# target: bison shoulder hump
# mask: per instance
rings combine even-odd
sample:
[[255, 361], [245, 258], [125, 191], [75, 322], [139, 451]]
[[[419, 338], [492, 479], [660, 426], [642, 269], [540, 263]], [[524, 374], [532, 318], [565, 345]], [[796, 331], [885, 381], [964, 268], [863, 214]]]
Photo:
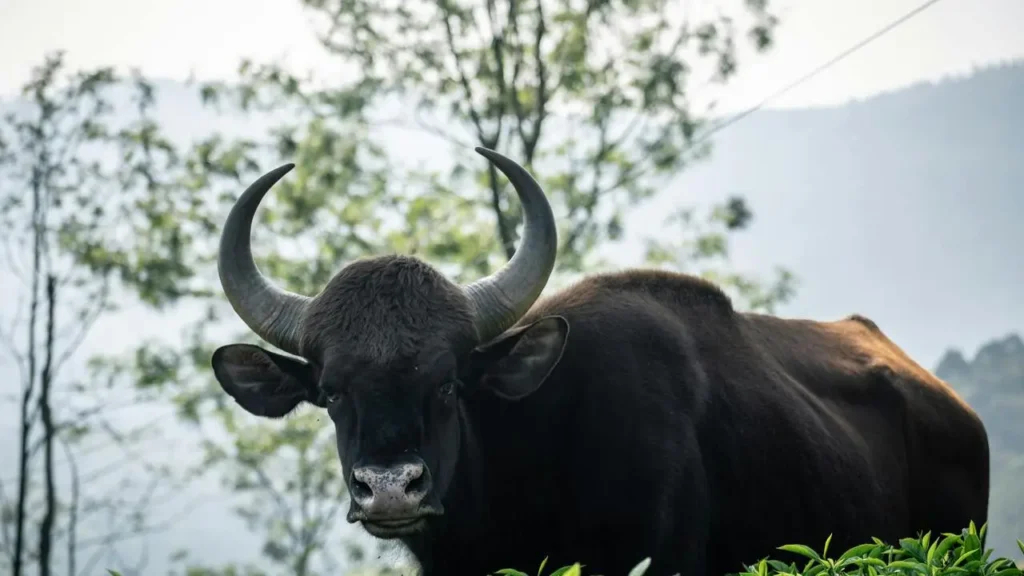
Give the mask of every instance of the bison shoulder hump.
[[851, 314], [846, 319], [857, 323], [865, 327], [875, 333], [880, 333], [882, 332], [878, 325], [872, 320], [860, 314]]

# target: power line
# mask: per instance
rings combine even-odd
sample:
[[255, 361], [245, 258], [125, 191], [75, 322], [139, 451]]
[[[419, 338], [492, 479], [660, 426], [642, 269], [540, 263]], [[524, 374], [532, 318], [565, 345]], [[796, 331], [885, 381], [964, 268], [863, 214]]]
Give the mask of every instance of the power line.
[[806, 74], [768, 96], [752, 107], [715, 126], [690, 145], [696, 145], [702, 143], [712, 135], [735, 123], [747, 116], [761, 109], [764, 105], [817, 75], [889, 32], [895, 28], [939, 2], [941, 0], [928, 0], [903, 15]]

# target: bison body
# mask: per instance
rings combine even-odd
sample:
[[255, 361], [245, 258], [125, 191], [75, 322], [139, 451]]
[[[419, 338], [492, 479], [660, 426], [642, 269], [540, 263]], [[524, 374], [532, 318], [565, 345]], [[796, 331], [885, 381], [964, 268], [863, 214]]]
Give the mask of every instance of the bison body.
[[252, 415], [280, 419], [304, 402], [325, 409], [334, 424], [339, 455], [351, 501], [347, 518], [378, 538], [400, 539], [417, 558], [424, 576], [480, 576], [502, 568], [532, 569], [545, 557], [551, 566], [581, 561], [592, 575], [620, 576], [646, 556], [653, 560], [649, 575], [713, 576], [740, 570], [788, 543], [820, 545], [831, 533], [833, 550], [878, 537], [890, 541], [922, 531], [956, 531], [987, 519], [989, 459], [986, 431], [976, 415], [949, 387], [912, 361], [871, 322], [858, 316], [830, 323], [739, 313], [717, 286], [684, 275], [645, 269], [594, 276], [538, 302], [555, 260], [557, 240], [554, 218], [541, 188], [523, 168], [493, 151], [480, 149], [513, 183], [524, 211], [524, 236], [512, 260], [493, 275], [460, 287], [417, 258], [393, 255], [355, 261], [339, 271], [315, 298], [279, 290], [257, 270], [249, 246], [250, 225], [261, 198], [291, 166], [266, 173], [241, 195], [225, 222], [218, 261], [221, 283], [231, 305], [253, 331], [288, 355], [250, 344], [222, 345], [212, 356], [213, 371], [225, 392]]

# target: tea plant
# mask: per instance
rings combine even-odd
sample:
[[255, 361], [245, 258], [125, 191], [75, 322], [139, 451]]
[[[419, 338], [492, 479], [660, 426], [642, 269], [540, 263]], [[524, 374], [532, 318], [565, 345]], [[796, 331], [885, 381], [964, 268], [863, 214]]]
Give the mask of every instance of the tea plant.
[[[930, 532], [918, 538], [902, 538], [897, 545], [890, 545], [874, 537], [872, 542], [854, 546], [836, 558], [829, 558], [828, 550], [832, 537], [827, 538], [821, 554], [806, 545], [790, 544], [779, 547], [780, 550], [808, 558], [803, 568], [792, 562], [787, 564], [778, 560], [766, 558], [731, 576], [952, 576], [1023, 576], [1024, 570], [1008, 558], [991, 558], [993, 550], [984, 548], [986, 525], [979, 530], [973, 522], [959, 534], [944, 533], [941, 538], [933, 538]], [[560, 568], [547, 575], [543, 573], [546, 559], [537, 571], [537, 576], [584, 576], [584, 565], [578, 563]], [[644, 576], [651, 564], [651, 559], [647, 558], [632, 569], [627, 576]], [[499, 576], [532, 576], [524, 572], [512, 569], [503, 569], [494, 573]], [[1020, 550], [1024, 554], [1024, 541], [1017, 540]]]
[[[767, 558], [746, 567], [744, 571], [727, 576], [1005, 576], [1024, 576], [1024, 564], [1018, 565], [1008, 558], [991, 558], [993, 550], [984, 548], [987, 526], [983, 525], [979, 530], [973, 522], [959, 534], [944, 533], [941, 538], [933, 538], [930, 532], [918, 538], [902, 538], [897, 545], [891, 545], [872, 537], [872, 542], [854, 546], [836, 558], [828, 557], [828, 550], [832, 537], [827, 539], [820, 554], [809, 546], [798, 544], [779, 546], [780, 550], [808, 558], [802, 569], [795, 562], [787, 563]], [[535, 576], [585, 576], [585, 564], [577, 563], [559, 568], [545, 575], [546, 559], [541, 562]], [[644, 576], [652, 563], [651, 558], [645, 558], [624, 576]], [[534, 576], [521, 570], [506, 568], [494, 572], [492, 576]], [[1023, 555], [1024, 541], [1016, 540]], [[117, 571], [109, 570], [109, 576], [121, 576]], [[587, 576], [621, 576], [596, 574]]]

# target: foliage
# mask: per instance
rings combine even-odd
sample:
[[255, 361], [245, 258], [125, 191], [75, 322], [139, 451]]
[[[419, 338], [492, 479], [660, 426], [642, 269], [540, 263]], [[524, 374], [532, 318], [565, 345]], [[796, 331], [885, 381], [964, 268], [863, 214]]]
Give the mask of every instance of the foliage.
[[[934, 576], [1021, 576], [1023, 570], [1007, 558], [992, 558], [992, 549], [985, 549], [986, 525], [979, 530], [973, 522], [959, 534], [945, 533], [942, 538], [933, 538], [930, 532], [918, 538], [902, 538], [897, 545], [890, 545], [874, 537], [870, 543], [854, 546], [837, 557], [827, 556], [831, 535], [826, 541], [821, 554], [805, 544], [780, 545], [779, 550], [807, 558], [802, 568], [795, 562], [785, 562], [767, 558], [749, 566], [733, 576], [835, 576], [839, 575], [876, 576], [894, 575], [907, 576], [915, 575]], [[578, 563], [551, 571], [549, 576], [582, 576], [584, 565]], [[643, 576], [651, 564], [649, 557], [641, 562], [629, 572], [628, 576]], [[527, 572], [511, 569], [503, 569], [494, 573], [503, 576], [530, 576]], [[545, 563], [541, 563], [537, 576], [544, 574]], [[1018, 547], [1024, 553], [1024, 542], [1017, 540]]]
[[[713, 100], [714, 87], [728, 81], [737, 70], [736, 22], [747, 21], [747, 34], [757, 51], [770, 48], [776, 21], [764, 0], [748, 1], [739, 14], [730, 13], [727, 2], [715, 17], [699, 20], [686, 9], [676, 11], [668, 0], [563, 2], [517, 0], [382, 2], [366, 0], [302, 0], [320, 24], [320, 42], [352, 76], [339, 86], [304, 78], [279, 65], [241, 64], [242, 85], [233, 89], [218, 83], [203, 86], [204, 97], [215, 104], [231, 101], [241, 110], [293, 110], [298, 119], [275, 130], [278, 153], [303, 165], [313, 160], [297, 147], [292, 135], [303, 130], [332, 142], [362, 139], [365, 125], [377, 127], [396, 125], [430, 134], [438, 147], [448, 144], [455, 161], [451, 167], [412, 170], [396, 188], [419, 187], [416, 205], [407, 206], [400, 234], [417, 240], [394, 247], [442, 263], [451, 261], [475, 275], [486, 273], [513, 254], [520, 217], [517, 200], [506, 192], [500, 174], [471, 154], [472, 145], [481, 145], [508, 153], [534, 172], [551, 197], [560, 227], [559, 271], [583, 271], [598, 245], [621, 238], [623, 211], [656, 193], [688, 164], [705, 157], [711, 148], [699, 139], [704, 121], [695, 99]], [[314, 158], [339, 160], [313, 148]], [[464, 211], [456, 219], [450, 210], [457, 205]], [[481, 231], [487, 221], [494, 233]], [[328, 188], [338, 180], [325, 178]]]
[[[322, 425], [320, 417], [313, 413], [306, 413], [290, 420], [284, 431], [266, 423], [231, 428], [233, 449], [230, 453], [210, 442], [202, 466], [222, 466], [227, 460], [231, 462], [229, 482], [232, 492], [251, 497], [237, 510], [253, 531], [268, 535], [263, 550], [264, 555], [289, 573], [304, 574], [309, 572], [308, 562], [312, 555], [330, 553], [326, 540], [335, 522], [340, 522], [343, 516], [344, 490], [332, 431]], [[269, 465], [282, 465], [287, 474], [275, 473]]]
[[[807, 558], [802, 568], [792, 561], [788, 563], [766, 558], [731, 576], [836, 576], [840, 575], [875, 576], [897, 575], [952, 576], [1021, 576], [1023, 569], [1008, 558], [992, 558], [993, 550], [985, 548], [987, 526], [983, 525], [979, 530], [972, 521], [960, 534], [944, 533], [941, 538], [933, 538], [930, 532], [916, 538], [902, 538], [897, 545], [888, 544], [877, 538], [872, 538], [872, 542], [854, 546], [836, 557], [828, 556], [828, 550], [832, 537], [827, 538], [821, 553], [806, 545], [792, 544], [780, 546], [779, 550]], [[576, 563], [545, 573], [546, 558], [536, 572], [536, 576], [583, 576], [585, 564]], [[206, 571], [186, 572], [187, 576], [261, 576], [262, 572], [243, 572], [230, 569], [222, 572]], [[636, 565], [626, 576], [643, 576], [651, 566], [651, 558], [646, 558]], [[494, 576], [530, 576], [528, 572], [508, 568], [495, 571]], [[1024, 541], [1017, 540], [1017, 547], [1024, 553]], [[111, 576], [121, 576], [117, 572], [110, 570]]]
[[[929, 532], [918, 538], [902, 538], [897, 545], [887, 544], [874, 537], [872, 542], [855, 546], [836, 558], [827, 557], [829, 537], [821, 554], [804, 545], [787, 545], [779, 548], [808, 558], [803, 568], [799, 568], [795, 562], [785, 563], [764, 559], [737, 576], [766, 576], [770, 574], [787, 574], [813, 576], [818, 574], [899, 575], [921, 574], [928, 575], [991, 575], [1020, 576], [1021, 570], [1008, 558], [991, 558], [993, 550], [984, 548], [987, 525], [979, 530], [973, 522], [959, 534], [945, 533], [941, 539], [933, 538]], [[1018, 541], [1018, 545], [1024, 553], [1024, 542]]]
[[[134, 389], [98, 373], [66, 369], [95, 323], [118, 308], [117, 288], [127, 286], [147, 299], [155, 282], [183, 286], [190, 273], [176, 257], [176, 225], [168, 223], [178, 215], [161, 196], [164, 183], [153, 171], [174, 164], [173, 150], [159, 136], [149, 115], [154, 104], [152, 87], [142, 77], [121, 78], [108, 68], [68, 73], [62, 53], [54, 53], [38, 66], [0, 124], [0, 234], [5, 256], [3, 275], [15, 289], [14, 313], [0, 337], [21, 375], [20, 454], [13, 490], [0, 490], [3, 501], [0, 528], [5, 553], [0, 562], [18, 576], [33, 562], [45, 576], [62, 560], [73, 574], [82, 555], [86, 572], [124, 533], [143, 534], [148, 530], [144, 510], [156, 485], [148, 480], [165, 478], [167, 474], [130, 450], [144, 430], [114, 426], [108, 414], [137, 400]], [[120, 459], [104, 470], [78, 470], [75, 455], [98, 447], [114, 448]], [[106, 535], [95, 525], [101, 515], [116, 519], [120, 528]], [[130, 98], [130, 110], [116, 110], [117, 99]], [[108, 491], [116, 472], [123, 473], [116, 491]], [[85, 539], [76, 538], [79, 524], [91, 528]], [[63, 456], [67, 469], [58, 470], [57, 456]], [[168, 301], [176, 292], [162, 292], [160, 301]], [[123, 466], [128, 460], [135, 465], [131, 471]]]

